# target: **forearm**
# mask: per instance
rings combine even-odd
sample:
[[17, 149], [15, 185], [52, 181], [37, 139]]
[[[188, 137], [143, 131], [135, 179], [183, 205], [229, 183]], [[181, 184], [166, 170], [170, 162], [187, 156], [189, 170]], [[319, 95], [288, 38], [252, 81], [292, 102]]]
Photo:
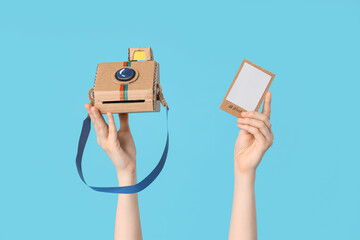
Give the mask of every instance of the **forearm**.
[[[118, 202], [116, 214], [114, 240], [138, 240], [142, 239], [139, 208], [138, 201], [138, 194], [118, 194]], [[136, 184], [136, 172], [132, 173], [118, 173], [119, 186], [125, 186], [132, 185]]]
[[233, 205], [230, 226], [229, 236], [229, 240], [256, 240], [257, 238], [256, 208], [255, 201], [255, 170], [250, 172], [246, 173], [235, 172], [234, 187]]

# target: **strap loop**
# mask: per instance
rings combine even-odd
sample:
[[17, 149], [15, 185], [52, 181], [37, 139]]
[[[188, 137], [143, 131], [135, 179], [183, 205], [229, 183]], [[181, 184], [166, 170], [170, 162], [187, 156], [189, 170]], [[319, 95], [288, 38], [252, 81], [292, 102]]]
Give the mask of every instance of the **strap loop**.
[[168, 109], [169, 108], [167, 102], [166, 102], [162, 92], [162, 88], [160, 84], [158, 83], [157, 85], [159, 89], [158, 98], [162, 104], [162, 105]]
[[140, 182], [134, 185], [129, 186], [117, 187], [96, 187], [88, 185], [85, 180], [83, 175], [82, 168], [82, 158], [85, 147], [91, 128], [91, 120], [89, 116], [84, 120], [78, 145], [78, 149], [76, 159], [76, 165], [78, 173], [81, 179], [87, 186], [96, 191], [101, 192], [123, 194], [129, 194], [136, 193], [141, 191], [147, 187], [155, 180], [162, 170], [165, 164], [168, 152], [169, 146], [169, 140], [168, 117], [168, 107], [166, 107], [167, 136], [164, 150], [159, 162], [155, 168], [151, 172], [151, 173]]
[[94, 88], [91, 88], [89, 91], [88, 96], [91, 104], [94, 105]]

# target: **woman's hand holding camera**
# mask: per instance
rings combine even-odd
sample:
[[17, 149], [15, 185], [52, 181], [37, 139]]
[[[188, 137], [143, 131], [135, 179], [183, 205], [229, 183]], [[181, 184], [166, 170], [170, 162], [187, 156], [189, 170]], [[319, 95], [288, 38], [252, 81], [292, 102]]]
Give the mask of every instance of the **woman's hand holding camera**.
[[136, 183], [136, 150], [135, 146], [130, 130], [128, 120], [128, 113], [119, 114], [120, 124], [120, 129], [117, 131], [113, 115], [111, 113], [107, 113], [108, 120], [109, 124], [107, 124], [97, 108], [88, 103], [84, 105], [88, 112], [93, 124], [97, 137], [97, 141], [98, 143], [106, 153], [112, 161], [116, 169], [118, 176], [119, 182], [122, 185], [127, 185]]
[[[122, 114], [118, 114], [120, 121], [120, 129], [117, 131], [113, 115], [111, 113], [107, 113], [108, 121], [109, 124], [107, 124], [97, 108], [89, 104], [85, 104], [85, 106], [93, 123], [96, 132], [98, 145], [100, 145], [112, 161], [116, 169], [118, 176], [119, 186], [126, 186], [136, 184], [136, 150], [129, 126], [127, 113]], [[138, 240], [142, 238], [138, 200], [137, 194], [119, 194], [118, 199], [118, 205], [116, 214], [114, 239], [123, 239], [130, 240], [134, 239]]]

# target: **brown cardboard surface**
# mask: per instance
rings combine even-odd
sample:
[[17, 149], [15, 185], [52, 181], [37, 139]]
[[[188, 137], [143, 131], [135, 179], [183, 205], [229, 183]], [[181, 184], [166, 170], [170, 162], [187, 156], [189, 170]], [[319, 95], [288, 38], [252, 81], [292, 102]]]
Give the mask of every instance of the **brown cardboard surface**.
[[247, 63], [261, 71], [271, 76], [271, 78], [256, 107], [255, 111], [258, 111], [265, 96], [265, 95], [269, 88], [275, 76], [276, 75], [255, 64], [245, 59], [244, 59], [237, 73], [228, 90], [220, 106], [220, 109], [237, 117], [240, 117], [240, 113], [247, 110], [227, 100], [227, 97], [237, 78], [244, 65], [244, 63]]
[[128, 61], [133, 61], [134, 53], [137, 51], [144, 51], [146, 56], [146, 61], [150, 61], [154, 60], [153, 57], [153, 53], [151, 47], [136, 47], [138, 48], [133, 47], [131, 48], [129, 48], [128, 57]]

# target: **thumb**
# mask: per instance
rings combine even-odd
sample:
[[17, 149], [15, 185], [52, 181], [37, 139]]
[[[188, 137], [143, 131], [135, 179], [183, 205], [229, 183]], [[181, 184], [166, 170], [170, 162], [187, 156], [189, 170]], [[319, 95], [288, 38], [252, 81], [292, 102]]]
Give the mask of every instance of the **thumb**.
[[271, 94], [272, 96], [271, 92], [267, 92], [265, 96], [265, 99], [263, 107], [262, 113], [268, 117], [270, 120], [271, 110]]

